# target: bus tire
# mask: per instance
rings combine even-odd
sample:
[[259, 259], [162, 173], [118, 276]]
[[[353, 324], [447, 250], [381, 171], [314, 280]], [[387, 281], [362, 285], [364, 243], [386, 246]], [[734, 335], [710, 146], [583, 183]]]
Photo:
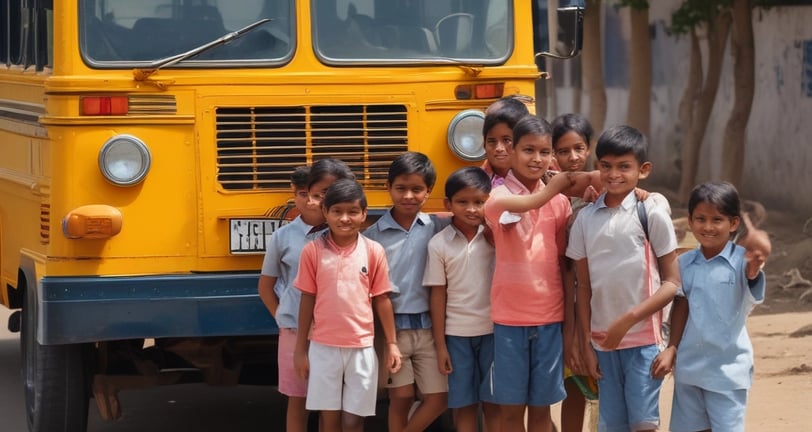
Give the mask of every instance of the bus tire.
[[65, 345], [43, 346], [36, 341], [37, 327], [37, 305], [33, 287], [27, 287], [23, 301], [21, 338], [21, 354], [22, 374], [25, 399], [26, 418], [29, 432], [85, 432], [87, 427], [89, 396], [82, 345]]

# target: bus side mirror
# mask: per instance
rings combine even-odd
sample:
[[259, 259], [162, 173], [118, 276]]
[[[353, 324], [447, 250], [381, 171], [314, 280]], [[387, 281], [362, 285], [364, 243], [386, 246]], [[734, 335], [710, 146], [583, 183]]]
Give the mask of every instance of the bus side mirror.
[[[559, 59], [569, 59], [577, 56], [582, 48], [583, 38], [583, 18], [585, 10], [584, 0], [560, 0], [560, 5], [557, 11], [557, 16], [558, 28], [554, 29], [550, 28], [550, 40], [557, 40], [556, 47], [551, 47], [550, 51], [540, 52], [535, 55], [537, 57], [541, 56]], [[546, 22], [538, 24], [536, 31], [544, 31], [548, 27]], [[551, 32], [556, 31], [557, 35]]]

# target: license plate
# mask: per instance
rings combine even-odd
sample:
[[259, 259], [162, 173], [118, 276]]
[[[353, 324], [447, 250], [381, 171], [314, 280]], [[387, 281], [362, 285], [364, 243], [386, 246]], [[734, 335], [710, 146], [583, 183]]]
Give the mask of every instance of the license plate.
[[229, 219], [230, 231], [230, 254], [264, 254], [266, 249], [266, 245], [272, 234], [282, 226], [290, 221], [275, 219]]

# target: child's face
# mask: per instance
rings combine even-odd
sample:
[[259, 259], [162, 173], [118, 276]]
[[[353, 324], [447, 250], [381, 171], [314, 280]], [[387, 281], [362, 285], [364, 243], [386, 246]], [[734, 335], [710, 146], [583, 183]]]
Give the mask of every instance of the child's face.
[[506, 174], [511, 167], [510, 154], [512, 147], [512, 129], [505, 123], [496, 123], [488, 132], [485, 137], [485, 141], [484, 145], [485, 149], [486, 157], [493, 170], [502, 175]]
[[329, 175], [316, 182], [311, 185], [308, 191], [309, 197], [309, 203], [307, 204], [320, 208], [326, 192], [330, 185], [332, 185], [336, 180], [336, 176]]
[[431, 191], [428, 187], [423, 177], [418, 174], [406, 174], [395, 177], [394, 182], [388, 185], [389, 194], [393, 203], [393, 213], [398, 216], [407, 217], [416, 217], [426, 202]]
[[650, 162], [639, 163], [633, 154], [629, 153], [621, 156], [611, 155], [606, 155], [599, 160], [597, 165], [600, 175], [600, 180], [603, 187], [607, 194], [618, 197], [626, 195], [637, 187], [639, 180], [646, 178], [650, 172], [651, 168]]
[[512, 162], [511, 167], [516, 178], [531, 190], [535, 187], [537, 183], [547, 171], [553, 156], [552, 144], [550, 135], [540, 135], [530, 134], [521, 137], [514, 145], [512, 156]]
[[445, 208], [453, 214], [453, 223], [459, 228], [472, 227], [476, 228], [484, 222], [484, 204], [490, 195], [481, 190], [473, 187], [466, 187], [454, 194], [450, 200], [445, 198]]
[[353, 241], [357, 236], [366, 218], [367, 210], [361, 206], [359, 200], [348, 202], [342, 202], [334, 204], [327, 209], [322, 207], [325, 219], [330, 231], [331, 236], [336, 243], [340, 244], [344, 241]]
[[574, 131], [569, 131], [559, 138], [555, 147], [555, 157], [562, 171], [583, 171], [585, 166], [586, 160], [589, 155], [588, 145], [578, 133]]
[[303, 187], [297, 188], [296, 186], [292, 186], [294, 194], [294, 203], [297, 210], [298, 210], [302, 217], [308, 224], [315, 225], [319, 224], [323, 222], [323, 215], [320, 208], [320, 205], [315, 205], [311, 202], [307, 188]]
[[700, 244], [704, 255], [708, 258], [718, 255], [726, 245], [731, 236], [738, 228], [740, 221], [739, 217], [733, 217], [722, 214], [716, 205], [706, 202], [701, 202], [697, 204], [689, 218], [689, 226], [696, 239]]

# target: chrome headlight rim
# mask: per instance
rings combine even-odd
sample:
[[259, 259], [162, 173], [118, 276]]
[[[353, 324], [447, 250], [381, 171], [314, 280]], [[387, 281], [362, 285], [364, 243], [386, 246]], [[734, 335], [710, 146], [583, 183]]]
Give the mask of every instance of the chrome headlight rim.
[[[454, 116], [449, 124], [447, 138], [449, 148], [460, 159], [471, 162], [480, 161], [486, 159], [482, 133], [482, 128], [484, 124], [485, 115], [482, 111], [474, 109], [470, 109], [459, 112]], [[458, 129], [464, 127], [466, 129], [458, 132]]]
[[[105, 179], [111, 183], [118, 186], [131, 186], [139, 184], [144, 180], [150, 169], [151, 165], [151, 154], [147, 145], [139, 138], [135, 136], [127, 134], [121, 134], [110, 138], [103, 144], [99, 153], [99, 167]], [[111, 152], [122, 149], [121, 146], [129, 146], [137, 151], [140, 156], [140, 167], [133, 175], [123, 176], [117, 175], [111, 167], [112, 163], [120, 161], [120, 159], [109, 159]]]

